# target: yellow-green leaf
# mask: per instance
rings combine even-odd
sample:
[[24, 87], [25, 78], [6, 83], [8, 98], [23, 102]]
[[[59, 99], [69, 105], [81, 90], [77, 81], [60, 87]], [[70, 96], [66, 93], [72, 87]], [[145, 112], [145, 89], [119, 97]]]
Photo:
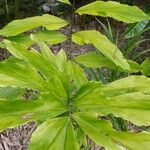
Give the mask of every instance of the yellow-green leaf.
[[[40, 30], [42, 31], [38, 31], [33, 34], [34, 35], [36, 36], [37, 40], [41, 42], [41, 41], [46, 42], [52, 45], [53, 44], [57, 44], [62, 42], [66, 40], [67, 38], [66, 36], [58, 32], [45, 30]], [[31, 45], [36, 43], [36, 41], [33, 41], [30, 37], [30, 35], [24, 35], [26, 34], [22, 35], [12, 36], [8, 37], [8, 40], [21, 44], [28, 46], [32, 46]]]
[[108, 150], [122, 150], [126, 148], [126, 149], [133, 150], [140, 150], [144, 149], [145, 150], [149, 150], [150, 140], [150, 134], [149, 132], [135, 133], [127, 132], [115, 131], [112, 127], [112, 126], [109, 121], [98, 119], [98, 114], [86, 113], [77, 113], [73, 115], [73, 116], [76, 121], [83, 130], [95, 143], [103, 146]]
[[46, 15], [32, 17], [24, 19], [18, 20], [13, 21], [6, 26], [1, 30], [0, 31], [0, 35], [8, 37], [10, 36], [14, 36], [29, 30], [42, 26], [49, 30], [56, 30], [62, 27], [63, 27], [68, 24], [67, 22], [61, 19], [51, 15], [45, 14]]
[[142, 68], [142, 73], [147, 76], [150, 76], [150, 57], [149, 57], [147, 58], [143, 61], [143, 62], [141, 66]]
[[127, 64], [127, 60], [123, 57], [123, 55], [117, 46], [110, 41], [109, 41], [107, 37], [99, 32], [94, 30], [89, 30], [85, 31], [80, 31], [73, 34], [73, 41], [76, 43], [80, 45], [87, 44], [92, 44], [101, 52], [108, 58], [113, 61], [116, 65], [121, 67], [122, 68], [126, 70], [130, 70], [130, 67], [128, 63]]
[[40, 99], [36, 100], [32, 101], [34, 100], [27, 101], [29, 100], [7, 100], [0, 100], [0, 121], [1, 119], [0, 126], [0, 131], [4, 130], [5, 128], [18, 126], [18, 125], [26, 123], [30, 121], [44, 121], [48, 118], [54, 117], [61, 114], [65, 112], [65, 107], [55, 96], [51, 94], [43, 97], [43, 95]]
[[98, 54], [95, 52], [91, 52], [87, 53], [80, 55], [75, 58], [75, 60], [83, 65], [85, 65], [87, 67], [93, 68], [97, 68], [106, 67], [113, 70], [116, 70], [124, 72], [137, 72], [141, 71], [141, 66], [137, 63], [133, 61], [129, 60], [127, 60], [128, 64], [129, 64], [131, 69], [129, 70], [125, 70], [120, 67], [119, 67], [109, 59], [108, 58]]
[[75, 63], [73, 61], [69, 61], [67, 65], [68, 65], [68, 72], [71, 77], [71, 79], [73, 79], [77, 87], [79, 88], [83, 85], [87, 83], [88, 81], [85, 74], [84, 70]]
[[138, 91], [145, 92], [149, 93], [150, 91], [150, 79], [144, 76], [131, 76], [118, 80], [106, 85], [103, 90], [108, 94], [113, 94], [113, 95], [117, 94], [117, 95], [128, 92], [133, 92]]
[[[81, 113], [82, 112], [91, 112], [98, 113], [101, 115], [107, 115], [111, 113], [112, 113], [117, 116], [122, 117], [127, 120], [134, 122], [135, 124], [142, 125], [149, 125], [150, 123], [150, 118], [148, 117], [150, 114], [150, 96], [139, 92], [129, 91], [131, 92], [127, 94], [117, 95], [119, 96], [108, 95], [108, 93], [107, 91], [105, 95], [102, 91], [103, 86], [99, 85], [95, 86], [95, 83], [91, 83], [91, 84], [84, 85], [77, 93], [75, 97], [73, 99], [74, 104], [78, 111], [79, 109]], [[119, 93], [120, 92], [116, 93], [119, 94]]]
[[49, 119], [44, 123], [37, 128], [37, 129], [33, 134], [31, 139], [31, 143], [29, 146], [29, 150], [66, 150], [79, 150], [79, 147], [76, 141], [72, 125], [69, 119], [70, 118], [65, 117], [61, 117], [59, 118]]
[[70, 1], [68, 0], [57, 0], [57, 1], [71, 5]]
[[80, 15], [85, 14], [100, 16], [105, 17], [111, 17], [117, 20], [122, 21], [128, 23], [132, 23], [141, 21], [150, 19], [150, 17], [137, 7], [135, 6], [129, 6], [125, 4], [121, 4], [117, 2], [111, 1], [106, 2], [102, 1], [97, 1], [92, 3], [91, 3], [80, 8], [76, 11], [76, 12], [80, 14]]

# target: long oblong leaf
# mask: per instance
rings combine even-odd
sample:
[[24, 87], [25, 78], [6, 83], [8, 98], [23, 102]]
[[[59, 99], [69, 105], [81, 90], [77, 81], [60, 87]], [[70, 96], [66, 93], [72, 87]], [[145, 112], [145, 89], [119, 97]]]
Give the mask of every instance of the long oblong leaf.
[[[45, 59], [44, 58], [40, 53], [35, 50], [32, 49], [30, 52], [27, 47], [23, 45], [16, 43], [6, 40], [5, 41], [6, 47], [10, 52], [12, 54], [16, 57], [20, 59], [22, 59], [30, 65], [36, 70], [41, 73], [47, 78], [48, 77], [52, 74], [57, 74], [57, 71], [55, 67]], [[37, 61], [38, 60], [40, 61]]]
[[[138, 125], [148, 125], [150, 124], [150, 120], [148, 116], [150, 115], [150, 96], [140, 93], [136, 92], [138, 93], [129, 94], [125, 94], [118, 96], [114, 97], [108, 101], [107, 105], [109, 110], [108, 110], [107, 114], [108, 113], [112, 112], [114, 115], [123, 117], [124, 119], [129, 120], [134, 123]], [[104, 110], [105, 112], [105, 107]]]
[[[50, 149], [69, 150], [79, 150], [79, 147], [76, 141], [72, 125], [69, 119], [70, 118], [64, 117], [59, 117], [61, 118], [49, 119], [44, 123], [37, 128], [37, 129], [33, 134], [31, 139], [31, 143], [29, 146], [29, 150], [42, 150], [40, 149], [46, 150]], [[42, 138], [42, 142], [41, 140]]]
[[117, 96], [109, 95], [107, 94], [109, 93], [104, 94], [102, 90], [103, 86], [95, 86], [95, 83], [91, 83], [91, 84], [84, 85], [79, 91], [82, 89], [82, 92], [77, 92], [77, 93], [73, 100], [75, 107], [82, 112], [82, 111], [87, 112], [93, 112], [98, 113], [101, 115], [107, 115], [111, 113], [112, 113], [117, 116], [122, 117], [127, 120], [129, 120], [139, 125], [148, 125], [150, 122], [149, 116], [150, 112], [149, 107], [150, 109], [150, 96], [139, 92], [130, 91], [133, 93], [123, 94], [119, 95], [119, 92], [117, 93], [118, 95]]
[[85, 74], [84, 70], [75, 63], [73, 61], [69, 61], [67, 65], [68, 65], [68, 72], [73, 80], [74, 80], [76, 86], [79, 88], [83, 85], [87, 83], [88, 81]]
[[[64, 51], [62, 50], [55, 56], [50, 50], [48, 46], [44, 43], [41, 43], [41, 47], [42, 51], [41, 49], [42, 54], [45, 58], [46, 59], [52, 63], [60, 72], [62, 72], [66, 73], [70, 76], [71, 80], [73, 80], [75, 84], [78, 88], [84, 84], [87, 83], [87, 79], [85, 74], [82, 68], [77, 65], [77, 64], [72, 61], [68, 61], [67, 63], [67, 57]], [[67, 87], [66, 88], [67, 90]]]
[[88, 52], [90, 53], [86, 53], [76, 57], [75, 60], [83, 65], [85, 65], [87, 67], [93, 68], [97, 68], [106, 67], [113, 70], [116, 70], [124, 72], [137, 72], [141, 71], [141, 66], [137, 63], [133, 61], [129, 60], [127, 60], [127, 61], [130, 66], [130, 70], [125, 70], [120, 67], [119, 67], [109, 59], [108, 58], [98, 54], [95, 52]]
[[68, 24], [67, 22], [57, 17], [51, 15], [45, 14], [45, 15], [33, 17], [28, 18], [20, 20], [17, 20], [13, 21], [6, 26], [1, 30], [0, 31], [0, 35], [8, 37], [10, 36], [14, 36], [24, 32], [32, 29], [35, 28], [42, 26], [49, 30], [56, 30], [62, 27], [63, 27]]
[[135, 6], [129, 6], [125, 4], [121, 4], [117, 2], [111, 1], [106, 2], [102, 1], [97, 1], [92, 3], [91, 3], [80, 8], [76, 11], [76, 12], [80, 14], [80, 15], [85, 14], [100, 16], [105, 17], [111, 17], [117, 20], [122, 21], [128, 23], [133, 23], [141, 21], [150, 19], [150, 17], [137, 7]]
[[[73, 115], [73, 116], [75, 120], [85, 133], [97, 144], [104, 147], [108, 150], [120, 150], [119, 147], [120, 146], [114, 145], [116, 144], [112, 142], [111, 138], [108, 137], [106, 133], [105, 133], [101, 130], [99, 131], [96, 126], [93, 125], [95, 125], [94, 122], [95, 120], [96, 122], [96, 118], [94, 121], [93, 117], [95, 115], [91, 114], [81, 113], [77, 113]], [[102, 129], [105, 128], [106, 124], [102, 122], [99, 121], [99, 125]], [[86, 116], [88, 115], [90, 115], [90, 118]], [[85, 116], [83, 116], [84, 114]]]
[[93, 30], [88, 30], [86, 31], [80, 31], [73, 34], [73, 41], [78, 44], [80, 45], [87, 44], [92, 44], [101, 52], [108, 58], [113, 61], [116, 65], [122, 67], [123, 69], [130, 70], [130, 67], [120, 50], [118, 49], [116, 45], [115, 45], [111, 42], [110, 42], [106, 36], [97, 31]]
[[150, 79], [144, 76], [131, 76], [121, 79], [118, 80], [106, 85], [103, 90], [105, 92], [108, 94], [118, 95], [122, 93], [131, 92], [137, 91], [141, 92], [145, 92], [149, 93], [150, 91], [150, 86], [149, 88], [150, 80]]
[[[25, 88], [29, 88], [38, 89], [36, 90], [42, 89], [42, 83], [44, 82], [42, 78], [40, 77], [36, 71], [32, 69], [29, 65], [25, 64], [11, 63], [13, 62], [7, 61], [9, 62], [5, 61], [7, 62], [1, 62], [0, 65], [0, 78], [1, 86], [3, 87], [8, 86], [12, 86]], [[33, 77], [31, 80], [31, 76]]]
[[125, 37], [126, 39], [134, 37], [138, 35], [146, 26], [149, 22], [148, 20], [144, 20], [146, 21], [142, 21], [131, 25], [130, 24], [125, 33]]
[[55, 95], [51, 94], [52, 95], [46, 95], [41, 97], [40, 99], [36, 100], [32, 101], [34, 100], [29, 101], [27, 100], [15, 100], [11, 101], [7, 100], [0, 100], [0, 121], [1, 119], [0, 127], [0, 131], [8, 127], [10, 128], [26, 123], [30, 121], [44, 121], [48, 118], [54, 117], [63, 113], [66, 111], [65, 107], [58, 99]]
[[135, 150], [140, 150], [144, 148], [145, 150], [149, 150], [150, 138], [150, 134], [147, 132], [138, 133], [124, 132], [119, 131], [119, 132], [114, 130], [109, 122], [105, 120], [98, 119], [98, 114], [86, 113], [77, 113], [72, 116], [74, 117], [76, 121], [86, 134], [97, 144], [105, 146], [106, 149], [109, 150], [120, 150], [124, 149]]
[[[67, 38], [66, 36], [60, 33], [55, 31], [41, 30], [42, 31], [38, 31], [33, 34], [34, 35], [36, 36], [38, 41], [41, 41], [46, 42], [52, 45], [53, 44], [57, 44], [62, 42], [66, 40]], [[8, 40], [21, 44], [28, 46], [30, 46], [36, 42], [34, 41], [30, 38], [30, 35], [18, 35], [16, 36], [12, 36], [8, 37]]]

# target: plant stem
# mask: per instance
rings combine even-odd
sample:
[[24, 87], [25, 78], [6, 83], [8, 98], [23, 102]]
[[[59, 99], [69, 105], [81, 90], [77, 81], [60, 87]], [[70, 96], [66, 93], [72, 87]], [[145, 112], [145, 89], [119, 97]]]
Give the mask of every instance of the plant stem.
[[69, 41], [70, 39], [69, 44], [69, 59], [73, 58], [72, 57], [73, 50], [72, 45], [72, 38], [73, 30], [74, 22], [74, 18], [75, 4], [75, 0], [73, 0], [73, 2], [71, 10], [71, 16], [70, 29], [70, 36]]

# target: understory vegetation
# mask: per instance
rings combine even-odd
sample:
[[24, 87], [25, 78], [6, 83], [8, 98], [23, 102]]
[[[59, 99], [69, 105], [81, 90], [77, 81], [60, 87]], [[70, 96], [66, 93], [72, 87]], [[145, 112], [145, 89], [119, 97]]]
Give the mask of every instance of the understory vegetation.
[[[98, 146], [98, 149], [115, 150], [149, 150], [150, 144], [150, 61], [148, 44], [150, 40], [148, 36], [142, 36], [149, 32], [149, 28], [150, 13], [149, 8], [142, 9], [134, 5], [133, 0], [109, 1], [97, 1], [91, 0], [84, 2], [64, 0], [52, 1], [53, 4], [59, 3], [59, 8], [49, 9], [48, 5], [39, 5], [47, 13], [43, 14], [41, 10], [37, 9], [38, 14], [18, 20], [20, 13], [19, 7], [20, 1], [16, 0], [13, 17], [15, 20], [11, 19], [10, 7], [7, 1], [0, 2], [1, 7], [4, 3], [5, 8], [0, 10], [0, 13], [5, 16], [3, 27], [0, 31], [1, 40], [0, 43], [0, 48], [10, 53], [8, 58], [0, 62], [0, 132], [8, 128], [13, 128], [34, 121], [37, 127], [31, 136], [29, 144], [27, 149], [32, 150], [92, 150], [93, 147]], [[81, 27], [91, 23], [94, 19], [98, 27], [91, 27], [83, 30]], [[121, 33], [117, 27], [119, 23], [125, 28], [125, 32]], [[62, 49], [57, 52], [53, 52], [53, 46], [61, 46]], [[78, 48], [83, 48], [84, 46], [89, 47], [81, 53], [78, 53]], [[131, 129], [131, 126], [137, 127], [137, 130]], [[38, 4], [32, 0], [31, 5]], [[66, 12], [67, 16], [62, 17]], [[61, 45], [67, 45], [66, 47]]]

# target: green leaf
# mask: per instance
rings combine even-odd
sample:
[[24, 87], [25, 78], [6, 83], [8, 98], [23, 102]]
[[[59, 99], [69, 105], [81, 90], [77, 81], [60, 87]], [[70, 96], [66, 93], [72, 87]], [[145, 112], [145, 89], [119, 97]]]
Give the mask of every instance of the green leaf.
[[133, 150], [137, 149], [135, 150], [140, 150], [144, 148], [146, 150], [150, 149], [149, 148], [150, 140], [150, 134], [147, 132], [137, 133], [121, 132], [117, 132], [119, 133], [113, 132], [115, 133], [112, 133], [111, 137], [116, 141], [117, 141], [129, 149]]
[[75, 58], [76, 61], [86, 66], [86, 67], [95, 68], [107, 67], [111, 69], [116, 69], [117, 67], [111, 60], [103, 56], [98, 54], [95, 52], [87, 52], [89, 53], [82, 54], [76, 57]]
[[[99, 89], [100, 90], [101, 87], [103, 87], [101, 83], [97, 81], [93, 81], [89, 82], [86, 84], [80, 87], [80, 88], [77, 92], [73, 99], [74, 101], [75, 106], [77, 103], [78, 105], [78, 101], [81, 105], [82, 101], [84, 102], [86, 98], [84, 97], [88, 96], [86, 97], [90, 96], [91, 97], [95, 95], [92, 93], [96, 93]], [[96, 95], [102, 95], [102, 93], [100, 92]], [[94, 100], [93, 103], [94, 105]]]
[[149, 116], [150, 112], [149, 107], [150, 109], [150, 96], [145, 94], [139, 93], [141, 92], [136, 92], [132, 91], [132, 93], [119, 95], [119, 92], [117, 93], [118, 95], [119, 96], [109, 95], [109, 91], [105, 91], [106, 93], [105, 95], [102, 90], [104, 88], [105, 90], [105, 86], [102, 86], [96, 83], [91, 82], [90, 84], [87, 84], [82, 87], [79, 90], [76, 95], [73, 99], [74, 105], [75, 106], [77, 110], [87, 112], [93, 112], [98, 113], [101, 115], [107, 115], [111, 113], [117, 116], [122, 117], [125, 119], [133, 122], [140, 125], [146, 125], [150, 124], [150, 120], [148, 116]]
[[57, 1], [71, 5], [70, 1], [68, 0], [57, 0]]
[[[104, 87], [104, 86], [101, 82], [93, 80], [91, 81], [90, 81], [86, 84], [85, 84], [79, 89], [74, 97], [75, 98], [77, 98], [79, 96], [81, 99], [83, 95], [84, 96], [90, 94], [94, 91], [98, 89], [100, 89]], [[101, 93], [102, 92], [98, 93], [101, 94]]]
[[138, 93], [126, 94], [121, 95], [114, 97], [113, 97], [105, 104], [109, 107], [108, 108], [104, 108], [103, 112], [106, 111], [106, 113], [110, 113], [111, 112], [115, 115], [120, 117], [120, 116], [127, 120], [128, 120], [138, 125], [149, 125], [150, 123], [149, 115], [150, 113], [150, 96], [140, 93], [136, 92]]
[[[66, 40], [67, 39], [66, 36], [58, 32], [45, 30], [40, 30], [42, 31], [37, 31], [37, 32], [32, 35], [34, 35], [38, 38], [36, 39], [41, 42], [41, 41], [49, 43], [52, 45], [53, 44], [57, 44], [62, 42]], [[32, 46], [30, 45], [35, 44], [35, 40], [34, 42], [30, 37], [30, 35], [18, 35], [16, 36], [12, 36], [8, 37], [8, 40], [21, 44], [28, 46]]]
[[133, 61], [129, 60], [127, 60], [128, 64], [129, 64], [131, 69], [129, 70], [125, 70], [121, 68], [116, 65], [109, 59], [108, 58], [98, 54], [95, 52], [88, 52], [90, 53], [86, 53], [76, 57], [75, 60], [83, 65], [85, 65], [87, 67], [93, 68], [97, 68], [106, 67], [110, 69], [115, 70], [126, 72], [137, 72], [141, 71], [141, 66], [137, 63]]
[[[63, 77], [61, 78], [57, 77], [59, 76], [54, 76], [48, 80], [48, 82], [47, 87], [48, 85], [47, 89], [44, 89], [43, 91], [44, 93], [44, 90], [48, 92], [51, 91], [56, 92], [54, 93], [58, 95], [56, 96], [59, 96], [63, 101], [64, 99], [64, 103], [67, 99], [68, 97], [67, 91], [67, 87], [65, 90], [65, 84], [68, 88], [70, 85], [70, 81], [69, 83], [70, 79], [68, 76], [67, 76], [69, 80], [69, 81], [67, 80], [65, 75], [63, 76], [60, 75], [60, 77]], [[62, 81], [60, 80], [62, 79]]]
[[66, 138], [65, 142], [65, 146], [64, 150], [79, 150], [79, 146], [77, 142], [77, 140], [75, 136], [73, 125], [71, 122], [71, 120], [69, 120], [67, 127]]
[[69, 119], [70, 118], [63, 117], [61, 118], [49, 119], [44, 123], [37, 128], [37, 129], [33, 134], [31, 139], [31, 143], [29, 146], [29, 150], [42, 150], [40, 149], [46, 150], [50, 149], [55, 150], [53, 149], [66, 150], [79, 150], [79, 147], [76, 141], [72, 125]]
[[[80, 111], [87, 111], [87, 112], [92, 110], [93, 112], [93, 106], [95, 107], [95, 106], [99, 108], [101, 104], [102, 101], [99, 100], [105, 100], [106, 98], [101, 90], [102, 86], [103, 87], [101, 83], [96, 81], [91, 81], [84, 85], [78, 90], [76, 94], [73, 98], [73, 103], [75, 108]], [[97, 111], [97, 109], [94, 110], [95, 111]]]
[[0, 101], [1, 99], [5, 100], [3, 99], [9, 100], [7, 99], [11, 100], [16, 99], [20, 99], [23, 94], [23, 91], [25, 90], [16, 88], [8, 87], [3, 87], [5, 88], [0, 88]]
[[55, 56], [50, 49], [46, 43], [42, 42], [40, 42], [40, 44], [41, 52], [44, 58], [48, 61], [52, 63], [54, 63], [56, 60]]
[[87, 141], [85, 132], [79, 127], [75, 129], [75, 133], [77, 141], [78, 141], [79, 145], [86, 147], [87, 145]]
[[51, 15], [45, 14], [45, 15], [33, 17], [28, 18], [24, 19], [18, 20], [13, 21], [6, 26], [1, 30], [0, 31], [0, 35], [7, 36], [5, 37], [14, 36], [24, 32], [41, 26], [45, 27], [48, 30], [56, 30], [62, 27], [63, 27], [68, 24], [67, 22], [61, 19]]
[[44, 58], [48, 61], [55, 66], [55, 68], [61, 72], [66, 72], [67, 70], [67, 57], [64, 51], [62, 50], [59, 51], [57, 55], [54, 55], [47, 45], [48, 44], [46, 44], [42, 42], [40, 42], [41, 52]]
[[0, 48], [5, 48], [5, 44], [2, 42], [0, 42]]
[[67, 58], [66, 53], [62, 50], [61, 49], [57, 55], [56, 54], [55, 60], [56, 58], [55, 63], [57, 67], [60, 71], [60, 72], [64, 72], [64, 74], [67, 70], [67, 65], [66, 67], [67, 63]]
[[67, 57], [64, 51], [62, 50], [55, 56], [50, 50], [48, 46], [44, 43], [41, 43], [41, 50], [42, 54], [45, 58], [46, 59], [54, 65], [60, 72], [67, 73], [70, 77], [75, 83], [77, 87], [79, 87], [87, 82], [87, 79], [85, 74], [82, 68], [77, 65], [77, 64], [72, 61], [68, 61], [67, 63]]
[[150, 79], [144, 76], [131, 76], [118, 80], [106, 85], [103, 90], [104, 90], [105, 93], [110, 94], [116, 95], [116, 94], [118, 95], [123, 93], [139, 91], [140, 92], [145, 92], [149, 93], [150, 91], [150, 86], [149, 88], [150, 80]]
[[128, 121], [123, 119], [124, 118], [114, 116], [113, 114], [110, 114], [106, 117], [108, 117], [112, 124], [114, 129], [118, 131], [128, 131], [128, 127], [129, 125]]
[[[128, 64], [129, 63], [131, 70], [128, 71], [131, 73], [136, 72], [134, 73], [139, 72], [143, 69], [142, 68], [141, 65], [136, 62], [132, 60], [127, 60]], [[122, 69], [121, 68], [121, 70], [122, 70]]]
[[[99, 127], [101, 127], [101, 128], [100, 132], [95, 125], [94, 121], [96, 121], [96, 119], [92, 116], [94, 116], [93, 114], [83, 113], [77, 113], [73, 115], [73, 117], [78, 124], [82, 129], [96, 144], [106, 147], [106, 149], [111, 150], [120, 150], [119, 147], [112, 142], [111, 137], [110, 139], [104, 131], [103, 133], [103, 128], [105, 129], [106, 124], [100, 121], [99, 122]], [[90, 117], [88, 116], [89, 114], [90, 116]]]
[[0, 131], [8, 127], [14, 127], [18, 125], [26, 123], [30, 121], [43, 121], [47, 119], [48, 118], [54, 117], [61, 114], [65, 112], [66, 110], [65, 106], [60, 101], [54, 94], [51, 93], [47, 95], [43, 95], [39, 100], [34, 100], [29, 101], [25, 100], [15, 100], [11, 101], [7, 100], [1, 100], [0, 103], [0, 121], [1, 119], [0, 127]]
[[78, 88], [79, 88], [83, 85], [87, 83], [88, 81], [86, 77], [85, 73], [82, 68], [80, 68], [77, 64], [72, 61], [69, 61], [68, 64], [68, 70], [69, 74], [71, 77], [71, 79], [73, 79], [77, 87]]
[[[71, 78], [75, 83], [77, 86], [78, 87], [84, 84], [87, 80], [85, 75], [82, 69], [76, 64], [72, 62], [67, 62], [67, 58], [65, 52], [62, 50], [55, 56], [49, 49], [47, 45], [43, 43], [40, 44], [42, 49], [42, 54], [34, 50], [28, 51], [27, 48], [19, 44], [18, 44], [5, 40], [6, 45], [8, 50], [16, 57], [24, 60], [35, 69], [41, 73], [46, 79], [51, 77], [50, 76], [56, 75], [59, 76], [59, 73], [67, 73], [70, 78], [68, 76], [68, 80], [69, 79]], [[70, 80], [66, 81], [68, 82]], [[40, 61], [37, 61], [38, 60]]]
[[55, 67], [45, 59], [44, 58], [40, 53], [33, 49], [29, 51], [26, 46], [22, 45], [12, 42], [11, 42], [7, 40], [5, 40], [6, 47], [10, 52], [12, 54], [16, 57], [20, 59], [22, 59], [34, 68], [39, 72], [46, 78], [50, 76], [52, 74], [57, 74], [57, 71]]
[[144, 20], [146, 21], [142, 21], [128, 26], [128, 27], [125, 33], [125, 37], [126, 39], [135, 37], [136, 36], [144, 29], [149, 22], [148, 20]]
[[[55, 56], [49, 48], [45, 43], [41, 42], [40, 44], [41, 48], [41, 52], [44, 58], [51, 63], [61, 72], [59, 76], [58, 74], [60, 80], [61, 80], [62, 85], [63, 85], [66, 92], [69, 97], [70, 87], [70, 83], [71, 79], [69, 75], [69, 73], [67, 76], [66, 72], [68, 72], [67, 56], [66, 55], [64, 51], [62, 50]], [[63, 75], [64, 72], [65, 74]]]
[[[16, 87], [26, 88], [30, 87], [27, 83], [24, 82], [19, 80], [3, 74], [0, 74], [0, 81], [1, 85], [0, 83], [1, 87], [5, 87], [9, 86]], [[31, 86], [33, 89], [34, 89], [32, 86]]]
[[79, 125], [95, 143], [105, 146], [106, 149], [111, 150], [121, 150], [126, 148], [130, 150], [140, 150], [144, 148], [145, 150], [149, 150], [150, 138], [150, 134], [147, 132], [137, 133], [123, 132], [119, 131], [119, 132], [114, 130], [109, 122], [105, 120], [102, 120], [98, 119], [98, 115], [97, 114], [85, 113], [77, 113], [73, 115], [73, 116]]
[[[60, 71], [60, 74], [58, 75], [60, 80], [61, 80], [61, 82], [68, 96], [69, 96], [70, 90], [70, 86], [71, 86], [70, 84], [71, 80], [70, 73], [69, 75], [68, 70], [67, 57], [64, 51], [62, 50], [55, 56], [49, 48], [45, 43], [41, 42], [40, 44], [41, 48], [41, 52], [44, 58], [51, 63], [56, 67], [56, 69]], [[64, 73], [66, 74], [63, 74]], [[73, 77], [72, 78], [73, 80]], [[58, 92], [59, 94], [59, 91]]]
[[78, 44], [80, 45], [87, 44], [92, 44], [101, 52], [108, 58], [113, 61], [116, 65], [122, 67], [124, 69], [128, 70], [130, 69], [129, 65], [126, 60], [123, 56], [121, 52], [117, 47], [116, 45], [115, 45], [107, 39], [108, 38], [97, 31], [93, 30], [89, 30], [87, 31], [80, 31], [73, 34], [73, 41]]
[[32, 69], [29, 65], [25, 64], [18, 63], [7, 61], [5, 62], [1, 62], [0, 65], [0, 81], [1, 85], [0, 86], [4, 87], [9, 86], [19, 87], [26, 88], [31, 88], [36, 89], [38, 90], [43, 88], [42, 86], [43, 80], [38, 74], [35, 70]]
[[141, 66], [142, 68], [142, 73], [147, 76], [150, 76], [150, 57], [146, 59], [145, 59], [142, 64]]
[[[0, 63], [0, 76], [1, 86], [4, 87], [10, 86], [15, 87], [28, 88], [44, 92], [48, 92], [52, 91], [59, 94], [56, 94], [66, 100], [67, 96], [67, 94], [65, 90], [67, 90], [67, 88], [70, 87], [70, 78], [66, 75], [58, 74], [58, 76], [51, 76], [51, 79], [50, 76], [47, 80], [43, 79], [43, 77], [26, 63], [21, 61], [16, 61], [16, 62], [13, 60], [15, 59]], [[63, 85], [64, 83], [66, 88], [64, 90], [64, 85]], [[34, 78], [31, 78], [32, 77]]]
[[133, 23], [141, 21], [150, 19], [150, 17], [137, 7], [135, 6], [129, 6], [125, 4], [121, 4], [117, 2], [110, 1], [106, 2], [102, 1], [97, 1], [92, 3], [91, 3], [80, 8], [76, 11], [76, 12], [80, 14], [80, 15], [85, 14], [100, 16], [105, 17], [111, 17], [117, 20], [122, 21], [128, 23]]
[[104, 95], [101, 89], [103, 87], [99, 82], [93, 81], [91, 82], [90, 82], [84, 85], [78, 90], [76, 95], [74, 96], [73, 100], [75, 107], [79, 109], [80, 111], [84, 111], [86, 110], [88, 112], [92, 106], [93, 109], [93, 106], [101, 107], [100, 105], [103, 101], [107, 99]]
[[[87, 82], [86, 76], [84, 74], [82, 69], [74, 63], [69, 63], [67, 62], [67, 58], [65, 52], [61, 50], [56, 56], [51, 52], [46, 44], [40, 44], [42, 47], [42, 54], [34, 50], [28, 51], [27, 48], [21, 45], [4, 40], [7, 46], [7, 49], [15, 56], [21, 59], [25, 60], [26, 63], [30, 66], [34, 68], [37, 72], [34, 72], [42, 79], [43, 77], [43, 81], [41, 81], [36, 80], [36, 81], [40, 86], [41, 91], [47, 90], [46, 91], [55, 89], [55, 93], [60, 93], [61, 97], [66, 98], [69, 93], [70, 87], [70, 79], [74, 80], [78, 87], [86, 81]], [[26, 71], [27, 75], [23, 73], [21, 73], [21, 75], [25, 75], [28, 81], [28, 79], [30, 79], [33, 83], [33, 79], [29, 78], [33, 75], [28, 73], [28, 69], [26, 67]], [[18, 75], [17, 80], [19, 76], [20, 78], [20, 72], [15, 72], [19, 74]], [[48, 83], [43, 83], [45, 78], [47, 80], [46, 82]], [[76, 82], [79, 77], [80, 81], [78, 83]], [[24, 83], [22, 86], [25, 87]], [[41, 85], [42, 87], [44, 89], [41, 89]], [[18, 81], [17, 83], [16, 83], [18, 86]], [[59, 88], [55, 88], [55, 86], [57, 87]], [[58, 80], [61, 79], [62, 81]], [[72, 66], [72, 68], [69, 67]], [[31, 88], [33, 87], [32, 85]], [[10, 74], [11, 75], [11, 71]]]

